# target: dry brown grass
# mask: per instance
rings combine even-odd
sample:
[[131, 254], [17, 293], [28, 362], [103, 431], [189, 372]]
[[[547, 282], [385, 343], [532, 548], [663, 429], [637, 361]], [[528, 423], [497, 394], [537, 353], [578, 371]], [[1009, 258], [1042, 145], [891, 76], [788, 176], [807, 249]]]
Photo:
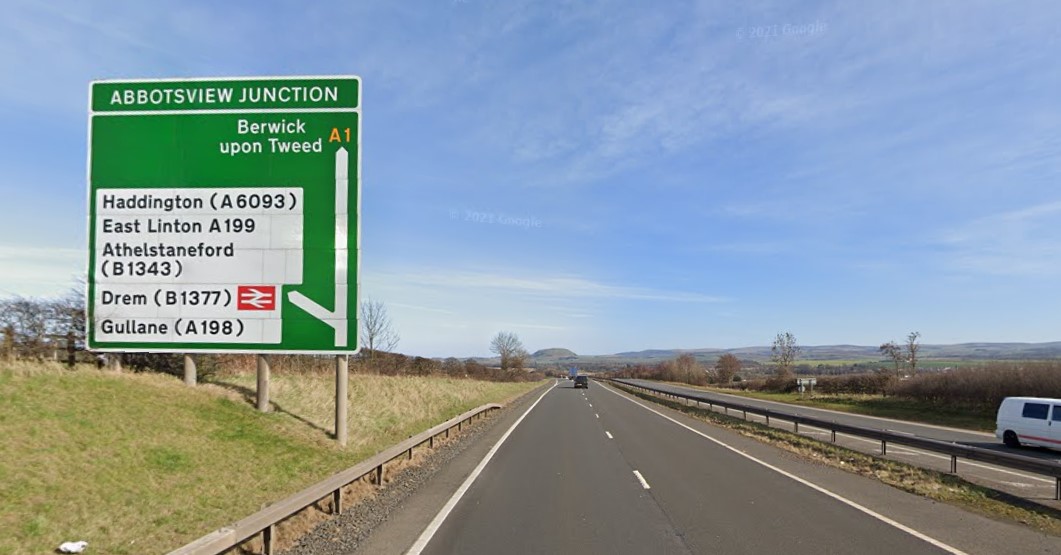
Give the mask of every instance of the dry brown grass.
[[[274, 398], [284, 410], [262, 415], [245, 401], [245, 394], [226, 384], [189, 388], [170, 375], [102, 372], [86, 366], [70, 372], [60, 365], [0, 361], [0, 553], [49, 553], [62, 541], [86, 539], [95, 553], [132, 554], [167, 551], [301, 489], [403, 439], [477, 405], [505, 400], [536, 384], [489, 384], [429, 378], [350, 377], [351, 447], [341, 450], [329, 438], [332, 398], [329, 378], [292, 380], [281, 372], [274, 374]], [[253, 383], [253, 376], [234, 379], [234, 384]]]
[[[375, 453], [439, 422], [486, 403], [509, 400], [528, 391], [538, 384], [490, 382], [439, 377], [381, 376], [352, 374], [348, 386], [348, 449], [354, 453]], [[315, 441], [328, 441], [334, 429], [334, 376], [320, 374], [285, 374], [282, 370], [271, 375], [270, 400], [275, 411], [298, 416], [290, 424], [298, 423], [292, 431]], [[256, 379], [254, 373], [217, 378], [216, 385], [243, 393], [247, 402], [252, 402]]]
[[891, 389], [891, 394], [941, 405], [959, 405], [971, 407], [981, 407], [994, 412], [1005, 397], [1018, 396], [1061, 398], [1061, 361], [1032, 361], [1025, 362], [989, 363], [979, 367], [962, 368], [946, 372], [928, 373], [895, 384]]
[[725, 427], [802, 456], [808, 459], [867, 477], [906, 491], [990, 517], [1014, 522], [1054, 536], [1061, 536], [1061, 512], [1002, 492], [967, 482], [960, 477], [869, 455], [761, 424], [716, 413], [706, 408], [701, 408], [659, 397], [617, 384], [613, 384], [631, 394], [682, 412], [709, 423]]

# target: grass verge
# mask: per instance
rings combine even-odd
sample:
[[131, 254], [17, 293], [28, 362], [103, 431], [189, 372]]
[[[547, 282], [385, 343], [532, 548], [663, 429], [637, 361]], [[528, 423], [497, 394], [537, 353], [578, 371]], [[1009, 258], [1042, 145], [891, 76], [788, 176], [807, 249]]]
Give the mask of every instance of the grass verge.
[[430, 377], [350, 376], [349, 446], [342, 450], [330, 438], [334, 386], [332, 376], [272, 374], [272, 396], [276, 410], [263, 415], [246, 402], [254, 376], [233, 376], [222, 383], [189, 388], [170, 375], [105, 373], [86, 366], [72, 371], [54, 363], [0, 363], [0, 554], [51, 552], [62, 541], [87, 540], [93, 552], [123, 554], [165, 552], [318, 481], [424, 429], [484, 403], [508, 401], [540, 384], [530, 383], [498, 383]]
[[692, 386], [682, 383], [675, 384], [714, 392], [815, 408], [819, 408], [851, 413], [985, 432], [995, 432], [995, 414], [953, 406], [941, 406], [919, 401], [894, 397], [884, 397], [877, 395], [827, 395], [817, 394], [803, 398], [797, 393], [779, 393], [748, 391]]
[[647, 394], [618, 384], [612, 384], [635, 396], [668, 407], [709, 423], [727, 428], [802, 456], [807, 459], [871, 478], [905, 491], [955, 506], [992, 518], [1015, 522], [1054, 536], [1061, 536], [1061, 512], [1009, 494], [968, 482], [958, 476], [920, 468], [902, 463], [876, 457], [767, 426]]

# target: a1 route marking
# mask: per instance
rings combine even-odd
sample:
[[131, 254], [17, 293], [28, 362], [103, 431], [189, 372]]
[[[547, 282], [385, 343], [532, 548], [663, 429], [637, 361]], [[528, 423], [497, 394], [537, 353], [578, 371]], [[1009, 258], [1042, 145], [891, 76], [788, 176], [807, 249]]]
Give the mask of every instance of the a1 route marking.
[[356, 350], [356, 298], [358, 277], [360, 170], [360, 78], [342, 77], [235, 78], [93, 82], [90, 93], [89, 210], [90, 245], [88, 319], [89, 347], [96, 350], [132, 351], [346, 353]]

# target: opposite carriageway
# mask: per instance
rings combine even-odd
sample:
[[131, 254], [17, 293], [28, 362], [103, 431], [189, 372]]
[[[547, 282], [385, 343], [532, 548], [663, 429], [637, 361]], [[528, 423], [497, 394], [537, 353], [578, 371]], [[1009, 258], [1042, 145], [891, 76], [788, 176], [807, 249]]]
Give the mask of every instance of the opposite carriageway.
[[746, 420], [749, 414], [763, 416], [768, 426], [771, 419], [791, 422], [796, 433], [801, 425], [813, 427], [829, 431], [834, 442], [838, 433], [873, 440], [880, 441], [882, 455], [886, 454], [889, 442], [948, 456], [950, 460], [950, 473], [957, 473], [959, 459], [983, 462], [1008, 469], [1019, 470], [1049, 477], [1054, 480], [1054, 500], [1061, 500], [1061, 462], [999, 451], [951, 441], [947, 441], [894, 431], [853, 425], [791, 412], [775, 410], [749, 404], [725, 400], [703, 393], [669, 387], [652, 386], [640, 381], [605, 378], [610, 382], [677, 399], [705, 404], [712, 409], [716, 406], [721, 407], [727, 412], [732, 410], [741, 412]]

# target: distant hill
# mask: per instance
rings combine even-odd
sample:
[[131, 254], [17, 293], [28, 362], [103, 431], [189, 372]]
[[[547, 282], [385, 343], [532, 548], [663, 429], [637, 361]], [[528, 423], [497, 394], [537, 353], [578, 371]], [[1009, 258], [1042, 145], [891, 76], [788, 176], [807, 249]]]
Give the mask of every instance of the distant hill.
[[[1041, 343], [967, 343], [947, 345], [922, 344], [919, 353], [920, 358], [927, 359], [978, 360], [1036, 359], [1048, 359], [1061, 358], [1061, 341]], [[728, 353], [743, 359], [765, 362], [771, 358], [771, 349], [768, 345], [725, 349], [655, 349], [606, 355], [592, 358], [623, 360], [634, 363], [655, 362], [674, 358], [684, 353], [691, 353], [699, 359], [715, 358]], [[877, 346], [839, 345], [801, 346], [800, 360], [883, 360]]]
[[[616, 368], [628, 365], [651, 364], [673, 359], [684, 353], [693, 354], [701, 363], [712, 364], [723, 354], [732, 354], [744, 361], [752, 363], [769, 363], [772, 349], [768, 346], [750, 346], [736, 348], [656, 349], [601, 355], [579, 355], [566, 348], [550, 348], [537, 351], [530, 356], [529, 365], [541, 368], [553, 368], [562, 370], [568, 366], [577, 366], [583, 369], [601, 369]], [[1061, 341], [1040, 343], [967, 343], [946, 345], [934, 344], [922, 344], [919, 353], [921, 359], [964, 361], [1003, 360], [1030, 360], [1061, 359]], [[868, 362], [885, 360], [876, 346], [838, 345], [802, 346], [798, 361], [861, 361]], [[483, 364], [496, 366], [500, 363], [497, 357], [475, 359]]]
[[536, 362], [553, 362], [574, 360], [578, 359], [578, 355], [569, 349], [561, 348], [549, 348], [536, 351], [530, 357]]

